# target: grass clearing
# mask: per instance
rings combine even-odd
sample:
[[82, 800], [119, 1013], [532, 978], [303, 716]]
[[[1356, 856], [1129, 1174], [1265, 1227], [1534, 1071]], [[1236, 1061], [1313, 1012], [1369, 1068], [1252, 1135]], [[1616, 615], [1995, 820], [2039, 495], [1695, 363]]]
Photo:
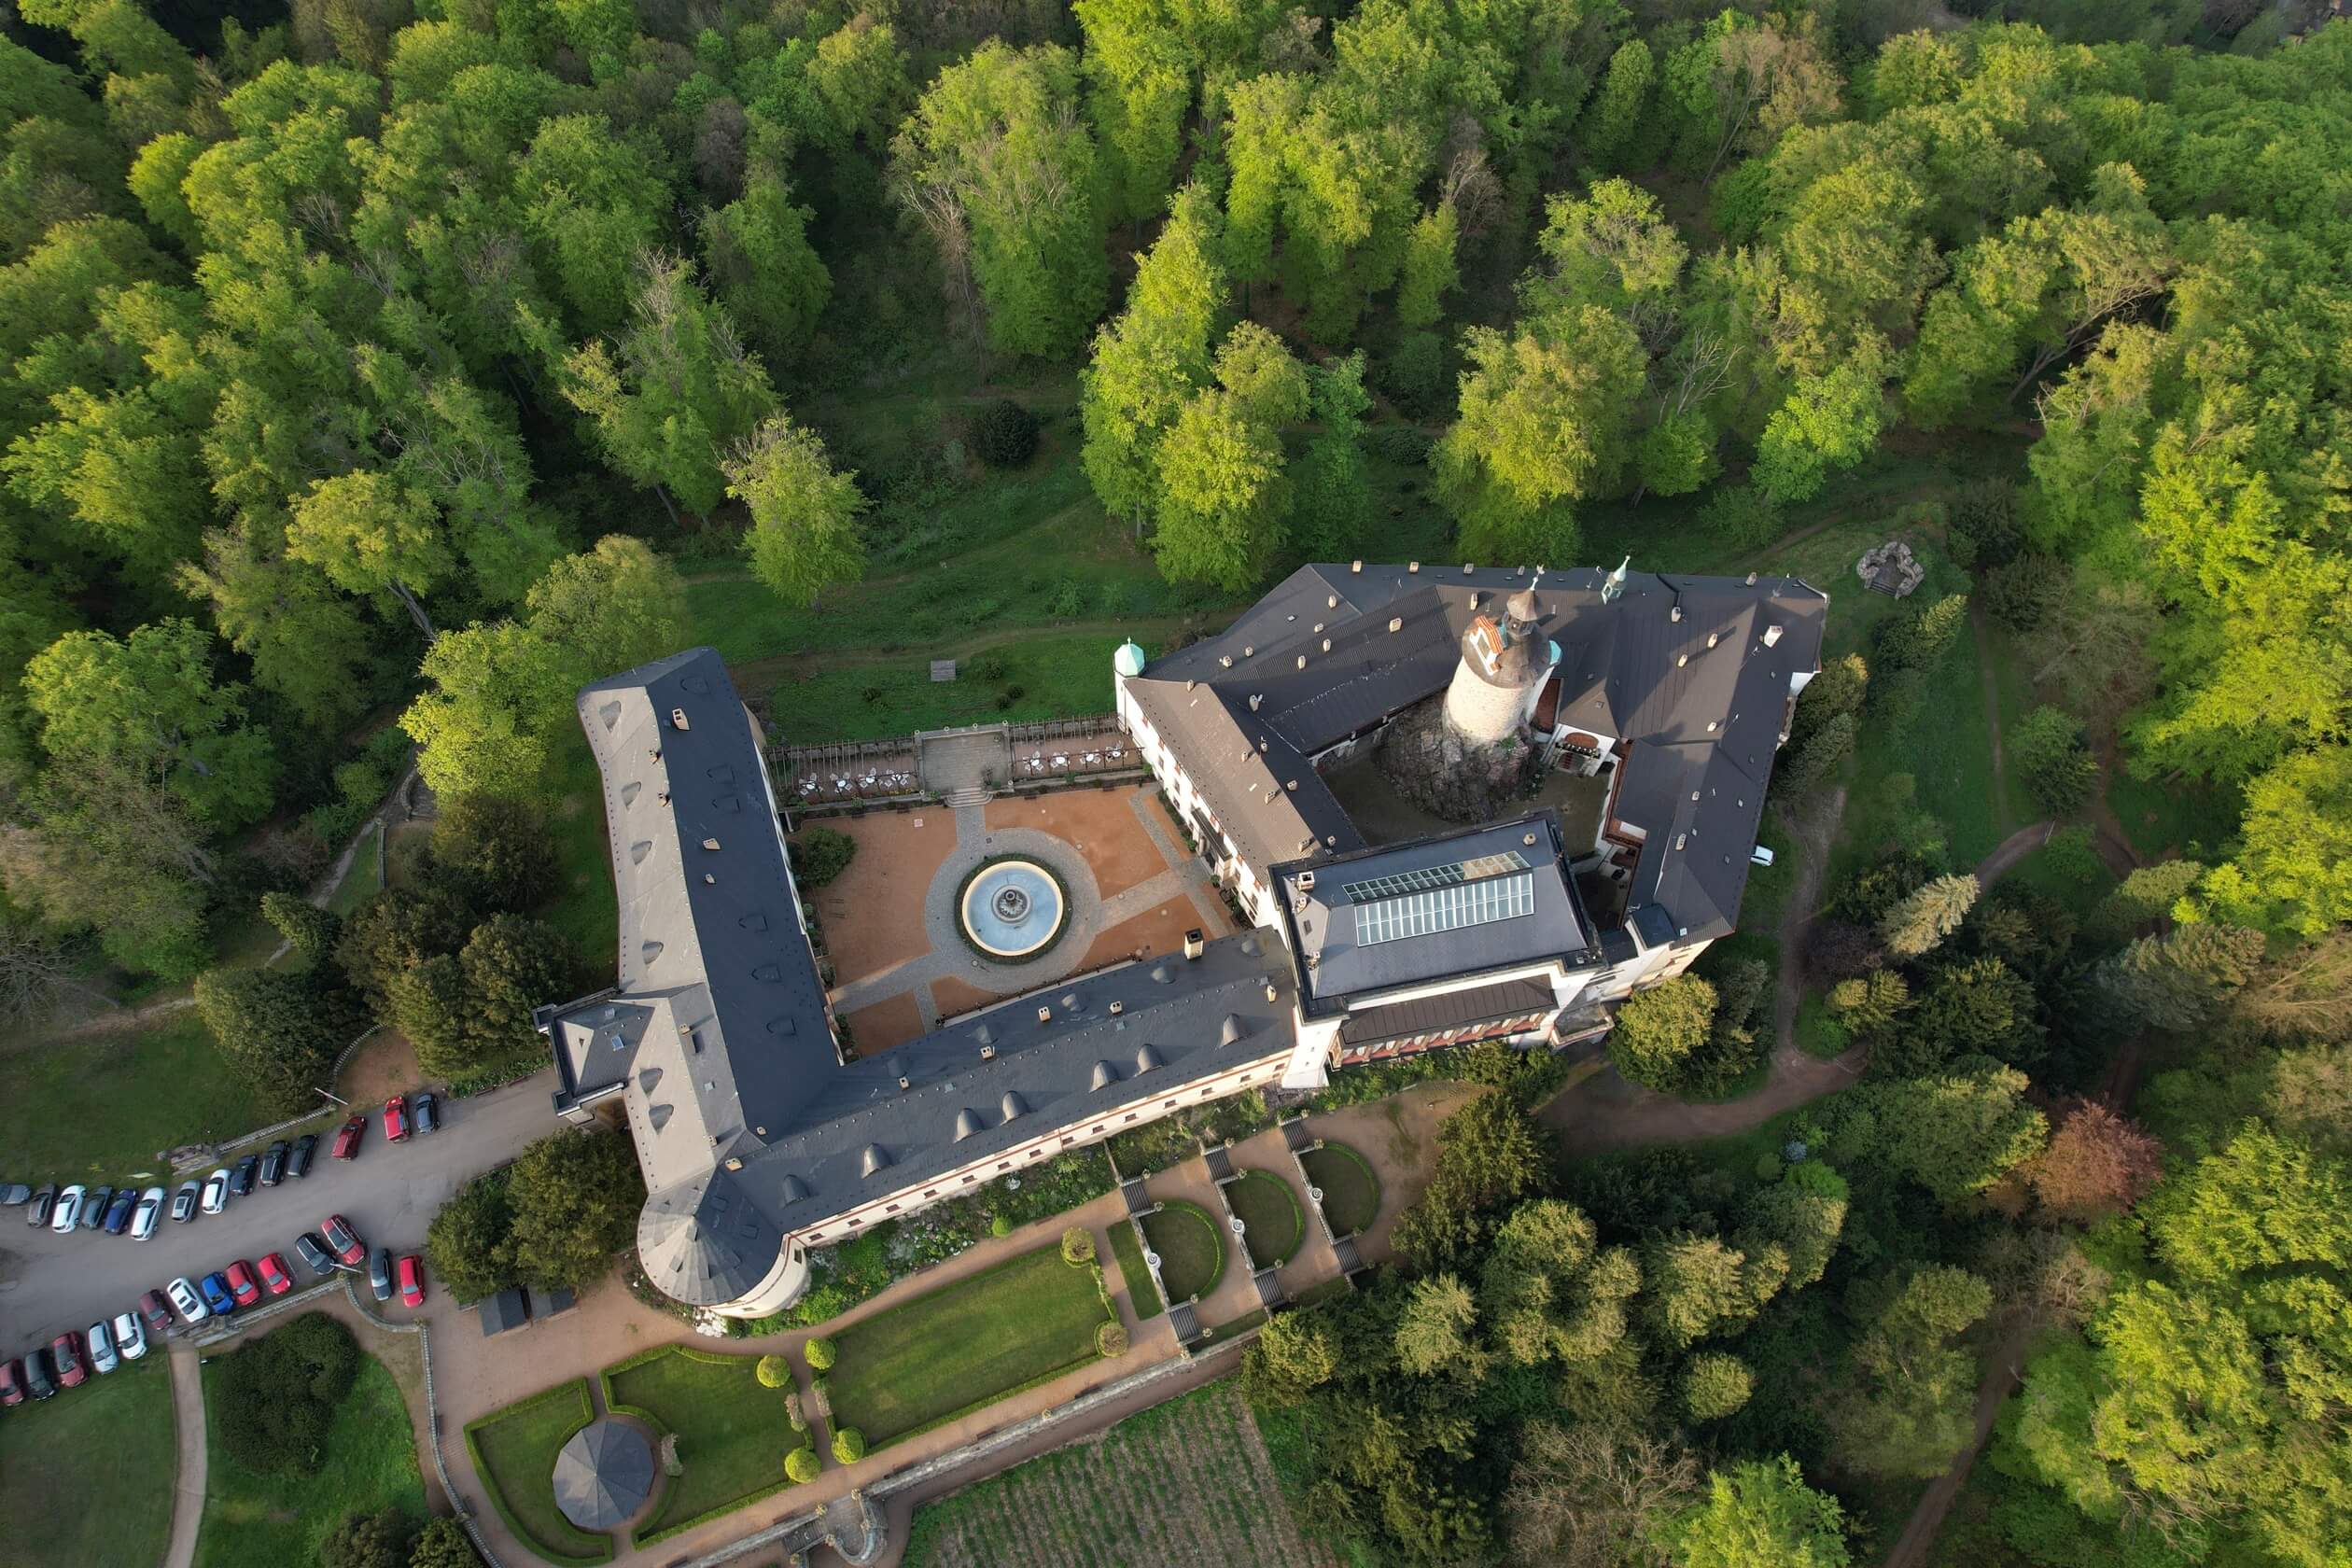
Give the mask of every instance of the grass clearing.
[[[0, 1420], [0, 1518], [7, 1520], [0, 1560], [44, 1568], [111, 1568], [161, 1561], [169, 1536], [176, 1458], [172, 1392], [164, 1357], [160, 1351], [49, 1401], [20, 1407]], [[92, 1460], [105, 1468], [103, 1505], [90, 1505]]]
[[2211, 861], [2221, 858], [2222, 847], [2239, 834], [2244, 812], [2243, 788], [2233, 783], [2192, 779], [2175, 785], [2137, 778], [2121, 766], [2113, 769], [2106, 798], [2134, 848], [2148, 861], [2177, 855]]
[[189, 1007], [145, 1026], [92, 1030], [61, 1042], [25, 1043], [0, 1056], [0, 1104], [13, 1109], [5, 1125], [11, 1163], [22, 1181], [163, 1179], [158, 1154], [176, 1145], [231, 1140], [273, 1120], [229, 1073], [206, 1028]]
[[1360, 1234], [1369, 1229], [1377, 1218], [1379, 1201], [1379, 1181], [1368, 1162], [1350, 1145], [1326, 1140], [1322, 1148], [1306, 1152], [1300, 1158], [1310, 1183], [1323, 1193], [1322, 1209], [1334, 1232], [1341, 1236]]
[[1236, 1216], [1243, 1222], [1247, 1245], [1253, 1262], [1259, 1267], [1286, 1264], [1295, 1256], [1304, 1239], [1304, 1213], [1289, 1183], [1270, 1173], [1254, 1169], [1245, 1170], [1225, 1191]]
[[646, 1417], [661, 1429], [677, 1435], [683, 1474], [669, 1482], [654, 1514], [633, 1535], [638, 1546], [741, 1506], [784, 1487], [783, 1457], [799, 1443], [787, 1420], [784, 1391], [763, 1388], [756, 1379], [756, 1356], [721, 1354], [673, 1345], [607, 1369], [602, 1375], [608, 1408]]
[[[229, 1454], [215, 1425], [209, 1444], [207, 1493], [195, 1555], [195, 1568], [245, 1568], [254, 1563], [315, 1563], [321, 1544], [350, 1514], [397, 1508], [420, 1525], [426, 1515], [426, 1500], [408, 1414], [396, 1380], [377, 1357], [362, 1351], [357, 1376], [329, 1429], [321, 1470], [311, 1476], [268, 1476], [248, 1470]], [[211, 1363], [205, 1366], [204, 1386], [209, 1413], [219, 1381]]]
[[1133, 1307], [1139, 1321], [1147, 1321], [1166, 1310], [1157, 1288], [1143, 1259], [1142, 1247], [1132, 1224], [1123, 1219], [1110, 1226], [1112, 1249]]
[[329, 894], [324, 907], [339, 917], [347, 918], [382, 889], [385, 856], [381, 840], [382, 824], [379, 819], [371, 819], [362, 832], [349, 866]]
[[537, 914], [567, 937], [597, 976], [612, 975], [618, 948], [618, 917], [599, 776], [584, 737], [575, 737], [556, 749], [555, 805], [548, 818], [556, 855], [555, 892]]
[[582, 1378], [509, 1406], [467, 1426], [465, 1437], [478, 1472], [500, 1518], [526, 1546], [550, 1561], [567, 1565], [604, 1562], [612, 1555], [609, 1537], [577, 1530], [556, 1506], [552, 1488], [553, 1469], [565, 1442], [594, 1418], [587, 1381]]
[[1207, 1211], [1197, 1205], [1181, 1200], [1169, 1200], [1157, 1211], [1142, 1217], [1141, 1223], [1149, 1247], [1160, 1259], [1161, 1277], [1170, 1300], [1183, 1301], [1206, 1297], [1217, 1285], [1225, 1266], [1225, 1245], [1216, 1225]]
[[932, 1427], [1095, 1359], [1095, 1329], [1111, 1317], [1090, 1270], [1065, 1264], [1057, 1247], [1044, 1247], [843, 1329], [834, 1337], [838, 1360], [828, 1379], [835, 1429], [853, 1426], [863, 1434], [871, 1449]]
[[1099, 1438], [1043, 1456], [919, 1509], [911, 1526], [904, 1560], [907, 1568], [992, 1568], [1015, 1562], [1032, 1568], [1337, 1568], [1331, 1553], [1298, 1532], [1284, 1498], [1275, 1462], [1233, 1379], [1225, 1379], [1128, 1418]]
[[777, 741], [792, 744], [895, 737], [919, 730], [985, 722], [1019, 722], [1111, 712], [1113, 702], [1112, 655], [1127, 636], [1119, 630], [1048, 633], [991, 646], [978, 660], [965, 655], [958, 680], [934, 683], [929, 675], [930, 659], [958, 654], [953, 644], [892, 659], [791, 676], [774, 688], [769, 707]]

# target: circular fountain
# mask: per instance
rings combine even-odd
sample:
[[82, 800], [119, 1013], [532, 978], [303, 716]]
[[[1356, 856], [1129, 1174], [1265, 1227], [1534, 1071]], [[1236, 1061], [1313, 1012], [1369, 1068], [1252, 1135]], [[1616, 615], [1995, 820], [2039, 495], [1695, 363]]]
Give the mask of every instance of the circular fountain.
[[1026, 859], [1006, 859], [984, 864], [966, 881], [959, 901], [958, 915], [962, 933], [981, 952], [999, 960], [1016, 961], [1034, 958], [1052, 945], [1063, 931], [1069, 904], [1060, 881], [1043, 866]]

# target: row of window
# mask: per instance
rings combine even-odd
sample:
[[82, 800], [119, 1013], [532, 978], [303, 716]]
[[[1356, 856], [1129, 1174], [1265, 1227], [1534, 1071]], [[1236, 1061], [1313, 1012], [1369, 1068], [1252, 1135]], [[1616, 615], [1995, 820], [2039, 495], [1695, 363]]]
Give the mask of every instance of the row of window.
[[1427, 1049], [1510, 1035], [1537, 1028], [1545, 1015], [1536, 1013], [1445, 1030], [1429, 1032], [1341, 1048], [1340, 1058], [1343, 1063], [1354, 1063], [1414, 1053]]

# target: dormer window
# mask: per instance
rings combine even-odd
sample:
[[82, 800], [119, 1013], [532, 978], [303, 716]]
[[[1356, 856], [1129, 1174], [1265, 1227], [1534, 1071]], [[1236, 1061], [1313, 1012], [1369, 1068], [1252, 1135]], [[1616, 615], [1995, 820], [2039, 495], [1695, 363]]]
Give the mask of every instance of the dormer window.
[[673, 707], [670, 717], [674, 726], [682, 731], [689, 730], [691, 726], [685, 710], [681, 707]]

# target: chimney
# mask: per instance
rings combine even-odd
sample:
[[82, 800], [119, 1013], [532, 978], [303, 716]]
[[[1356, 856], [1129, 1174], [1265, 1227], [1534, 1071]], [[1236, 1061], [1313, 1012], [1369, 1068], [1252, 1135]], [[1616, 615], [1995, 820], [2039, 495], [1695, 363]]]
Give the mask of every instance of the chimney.
[[1363, 563], [1361, 559], [1351, 561], [1351, 573], [1360, 574], [1363, 568]]
[[1673, 623], [1679, 623], [1682, 618], [1682, 609], [1678, 602], [1670, 609], [1670, 621]]
[[1404, 623], [1402, 617], [1393, 617], [1389, 623], [1388, 630], [1393, 634], [1400, 632]]
[[981, 1052], [981, 1059], [985, 1061], [993, 1060], [996, 1055], [996, 1048], [991, 1044], [983, 1046]]
[[1311, 889], [1315, 884], [1315, 873], [1311, 870], [1302, 870], [1297, 875], [1296, 880], [1297, 886], [1303, 889]]
[[1185, 958], [1189, 960], [1196, 960], [1201, 957], [1205, 947], [1202, 930], [1197, 928], [1186, 930], [1183, 936], [1183, 950]]
[[1749, 586], [1755, 586], [1758, 579], [1758, 574], [1755, 571], [1751, 571], [1746, 575], [1745, 583]]
[[903, 1092], [911, 1088], [911, 1079], [906, 1075], [903, 1074], [898, 1077], [898, 1086]]
[[1766, 647], [1775, 646], [1780, 639], [1783, 628], [1777, 623], [1768, 624], [1763, 633], [1762, 639]]
[[1416, 560], [1408, 563], [1408, 574], [1416, 574], [1419, 572], [1421, 564]]
[[1339, 601], [1337, 595], [1331, 595], [1327, 596], [1327, 609], [1336, 609]]
[[1219, 661], [1221, 667], [1230, 668], [1234, 663], [1231, 655], [1220, 655]]
[[1122, 1001], [1113, 1000], [1108, 1003], [1108, 1011], [1110, 1015], [1115, 1016], [1124, 1013], [1124, 1005]]
[[1248, 700], [1249, 710], [1254, 712], [1258, 710], [1262, 702], [1262, 693], [1252, 693]]
[[1465, 564], [1463, 570], [1464, 576], [1467, 577], [1475, 573], [1476, 567], [1474, 564]]
[[1053, 1015], [1050, 1006], [1042, 1005], [1037, 1008], [1037, 1016], [1040, 1023], [1050, 1022]]

